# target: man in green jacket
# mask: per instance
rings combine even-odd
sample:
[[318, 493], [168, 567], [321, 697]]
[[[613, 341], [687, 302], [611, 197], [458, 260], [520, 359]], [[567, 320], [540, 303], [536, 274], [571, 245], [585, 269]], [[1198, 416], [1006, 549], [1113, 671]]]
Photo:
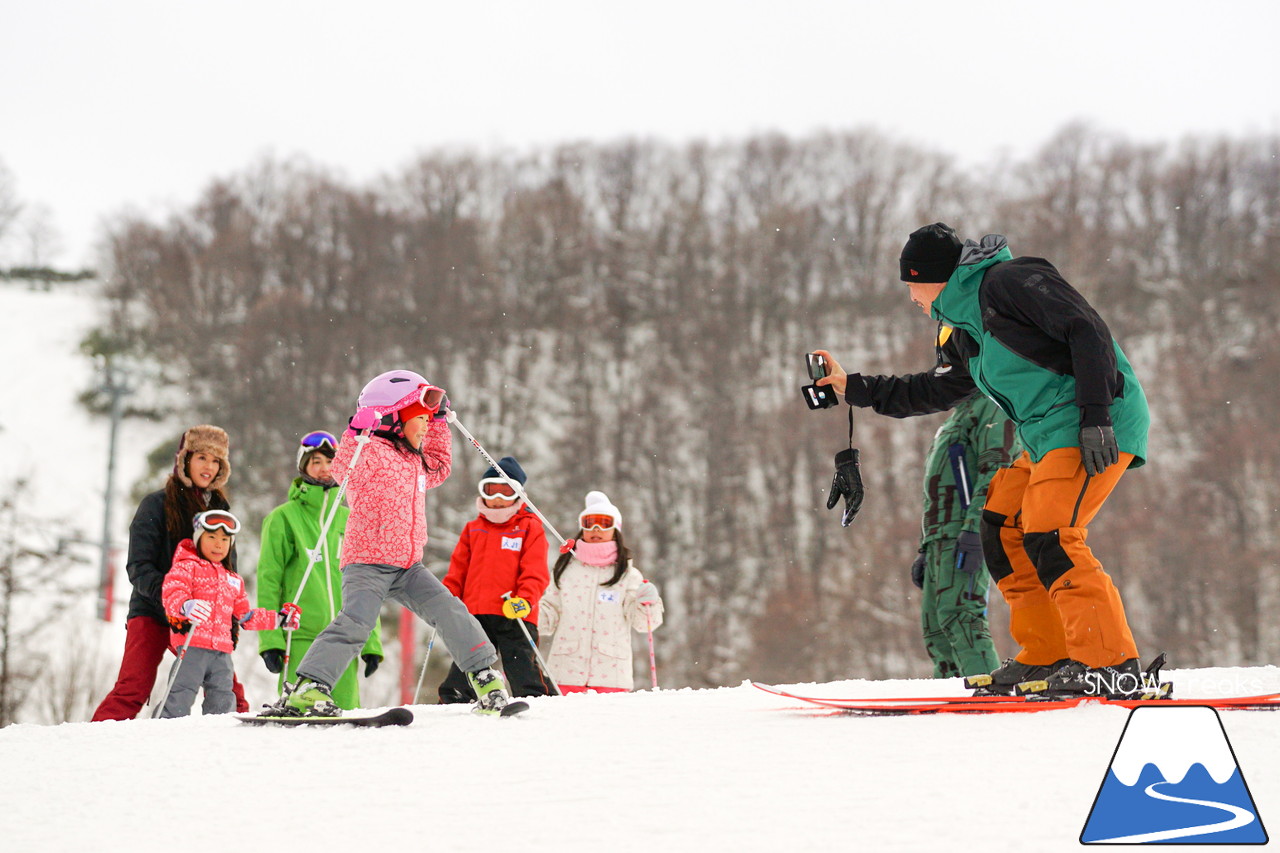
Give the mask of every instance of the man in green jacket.
[[[925, 468], [922, 531], [919, 552], [912, 569], [912, 582], [921, 589], [921, 617], [924, 642], [937, 678], [983, 674], [993, 671], [999, 663], [990, 633], [987, 611], [989, 582], [980, 539], [982, 510], [990, 481], [997, 471], [1010, 462], [1011, 454], [1020, 453], [1012, 423], [991, 400], [976, 391], [958, 403], [934, 437]], [[938, 346], [945, 352], [953, 330], [943, 325]]]
[[[286, 641], [283, 630], [259, 631], [260, 654], [269, 671], [280, 674], [280, 684], [296, 681], [296, 668], [314, 639], [342, 609], [341, 574], [338, 557], [349, 511], [347, 507], [339, 505], [301, 594], [298, 590], [320, 536], [322, 521], [334, 507], [338, 492], [329, 471], [335, 454], [336, 439], [325, 431], [314, 431], [303, 437], [296, 457], [300, 476], [292, 481], [288, 501], [271, 511], [264, 519], [258, 573], [257, 606], [278, 608], [291, 600], [302, 609], [301, 627], [293, 633], [288, 650], [288, 672], [284, 672]], [[355, 659], [331, 690], [335, 703], [345, 711], [361, 707]], [[365, 678], [373, 674], [383, 657], [379, 623], [375, 625], [360, 655], [365, 664]]]
[[1145, 463], [1149, 417], [1145, 395], [1128, 360], [1095, 310], [1045, 258], [1013, 257], [1002, 235], [962, 242], [950, 227], [938, 223], [913, 231], [900, 257], [900, 278], [909, 285], [911, 299], [928, 316], [951, 327], [962, 358], [946, 370], [903, 377], [873, 377], [846, 373], [827, 352], [830, 374], [817, 384], [830, 385], [851, 404], [882, 410], [888, 400], [898, 400], [908, 414], [924, 414], [946, 410], [977, 389], [997, 403], [1015, 424], [1025, 452], [992, 479], [983, 510], [981, 539], [989, 570], [1010, 608], [1011, 632], [1021, 651], [991, 674], [991, 690], [1008, 692], [1020, 682], [1044, 679], [1053, 693], [1125, 695], [1140, 686], [1138, 653], [1117, 588], [1086, 544], [1087, 528], [1126, 470]]

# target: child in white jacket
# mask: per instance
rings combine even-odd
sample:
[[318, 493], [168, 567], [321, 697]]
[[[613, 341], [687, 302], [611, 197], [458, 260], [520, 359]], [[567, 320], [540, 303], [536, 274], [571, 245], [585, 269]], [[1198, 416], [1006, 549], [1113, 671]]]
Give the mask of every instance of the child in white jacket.
[[593, 491], [587, 495], [572, 553], [563, 553], [555, 565], [551, 584], [542, 600], [540, 624], [545, 635], [554, 633], [547, 665], [563, 693], [584, 692], [625, 692], [633, 689], [632, 639], [628, 628], [642, 634], [662, 624], [664, 609], [656, 587], [632, 566], [621, 532], [621, 514], [603, 492]]

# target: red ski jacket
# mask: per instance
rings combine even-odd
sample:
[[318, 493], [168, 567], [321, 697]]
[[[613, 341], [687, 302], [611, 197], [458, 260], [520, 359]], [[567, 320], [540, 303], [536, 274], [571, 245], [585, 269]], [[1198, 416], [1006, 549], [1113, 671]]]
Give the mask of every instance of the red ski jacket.
[[502, 615], [503, 593], [523, 598], [530, 603], [531, 611], [526, 621], [537, 625], [539, 603], [549, 584], [546, 537], [542, 523], [527, 509], [523, 508], [504, 524], [494, 524], [481, 516], [471, 521], [464, 527], [451, 558], [449, 570], [443, 580], [444, 585], [467, 606], [473, 615]]

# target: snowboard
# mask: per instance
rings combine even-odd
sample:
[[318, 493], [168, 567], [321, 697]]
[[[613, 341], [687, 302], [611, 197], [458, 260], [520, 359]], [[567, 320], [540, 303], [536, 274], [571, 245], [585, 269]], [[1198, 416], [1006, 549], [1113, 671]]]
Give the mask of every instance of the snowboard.
[[894, 716], [951, 713], [1009, 713], [1059, 710], [1089, 705], [1105, 705], [1132, 708], [1146, 705], [1165, 706], [1178, 705], [1205, 706], [1226, 710], [1280, 710], [1280, 693], [1243, 697], [1188, 699], [1110, 699], [1092, 696], [1061, 698], [1041, 698], [1033, 696], [1003, 696], [896, 697], [841, 699], [797, 695], [770, 685], [751, 682], [755, 687], [773, 695], [859, 716]]
[[406, 726], [412, 723], [414, 718], [412, 712], [402, 707], [395, 707], [379, 714], [371, 715], [305, 716], [290, 716], [237, 714], [236, 716], [241, 722], [256, 725], [307, 726], [351, 726], [377, 728], [391, 726]]

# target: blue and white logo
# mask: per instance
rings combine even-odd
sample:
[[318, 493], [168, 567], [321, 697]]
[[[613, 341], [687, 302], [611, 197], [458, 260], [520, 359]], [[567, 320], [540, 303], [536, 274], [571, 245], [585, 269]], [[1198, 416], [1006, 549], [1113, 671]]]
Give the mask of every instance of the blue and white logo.
[[1179, 844], [1266, 844], [1269, 840], [1215, 708], [1200, 706], [1144, 706], [1133, 709], [1080, 837], [1081, 843], [1118, 844], [1174, 843]]

